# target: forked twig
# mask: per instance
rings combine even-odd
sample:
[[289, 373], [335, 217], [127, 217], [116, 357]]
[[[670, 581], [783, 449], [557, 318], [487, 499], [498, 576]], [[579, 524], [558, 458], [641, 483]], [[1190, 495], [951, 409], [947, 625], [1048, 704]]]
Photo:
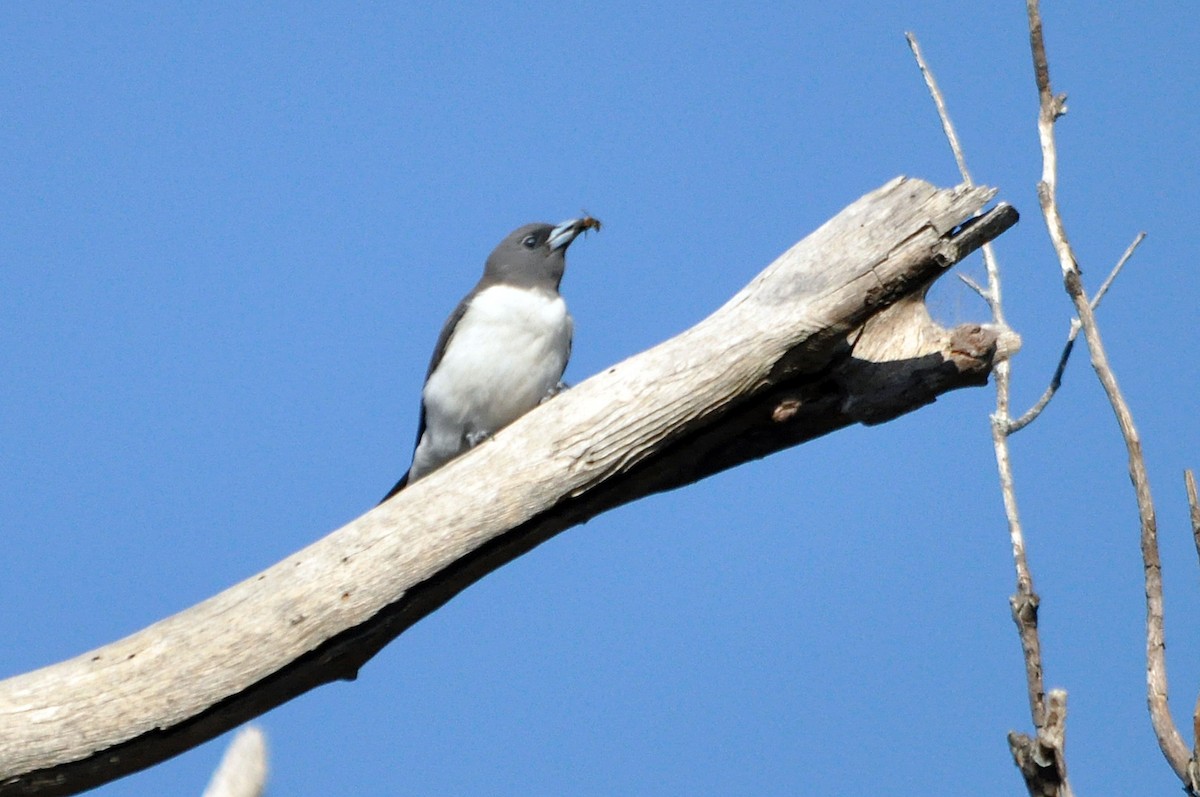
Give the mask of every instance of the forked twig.
[[1147, 612], [1147, 693], [1152, 725], [1160, 747], [1169, 764], [1189, 791], [1195, 795], [1197, 789], [1191, 753], [1170, 716], [1167, 700], [1168, 695], [1165, 654], [1162, 581], [1155, 512], [1139, 436], [1130, 411], [1108, 360], [1092, 308], [1081, 280], [1075, 256], [1067, 238], [1056, 196], [1057, 164], [1054, 123], [1066, 111], [1065, 96], [1052, 93], [1038, 0], [1027, 0], [1032, 56], [1040, 101], [1038, 123], [1039, 138], [1043, 155], [1043, 175], [1038, 187], [1039, 200], [1049, 233], [1063, 273], [1065, 288], [1075, 307], [1089, 350], [1093, 368], [1111, 404], [1127, 448], [1129, 473], [1134, 485], [1139, 515]]
[[[1069, 334], [1058, 363], [1046, 390], [1034, 405], [1016, 420], [1009, 424], [1008, 433], [1012, 434], [1022, 429], [1038, 417], [1054, 396], [1061, 385], [1064, 372], [1081, 327], [1077, 317], [1071, 320]], [[1146, 236], [1146, 232], [1140, 232], [1122, 255], [1091, 301], [1091, 308], [1095, 311], [1118, 275]]]

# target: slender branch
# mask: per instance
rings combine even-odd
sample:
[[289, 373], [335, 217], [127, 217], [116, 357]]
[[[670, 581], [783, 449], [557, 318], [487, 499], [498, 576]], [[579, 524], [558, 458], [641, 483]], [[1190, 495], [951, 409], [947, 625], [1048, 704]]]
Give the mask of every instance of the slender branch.
[[933, 100], [942, 123], [943, 131], [951, 148], [960, 172], [966, 182], [970, 183], [971, 179], [964, 155], [954, 127], [951, 122], [943, 96], [931, 71], [928, 67], [919, 44], [914, 34], [910, 32], [906, 32], [905, 36]]
[[[918, 41], [913, 33], [907, 32], [905, 36], [936, 107], [946, 137], [965, 185], [974, 185], [963, 151], [942, 94], [934, 76], [926, 62]], [[968, 285], [972, 285], [980, 295], [987, 301], [992, 312], [995, 323], [1006, 326], [1001, 302], [999, 271], [993, 249], [989, 244], [985, 244], [982, 249], [988, 280], [988, 289], [984, 290], [964, 275], [959, 275]]]
[[957, 277], [965, 284], [981, 297], [985, 302], [990, 301], [988, 291], [981, 286], [972, 278], [968, 275], [963, 273], [957, 273]]
[[1139, 436], [1131, 413], [1108, 360], [1091, 304], [1083, 287], [1075, 257], [1067, 238], [1056, 196], [1057, 162], [1054, 121], [1066, 111], [1065, 97], [1052, 94], [1038, 0], [1027, 0], [1032, 56], [1040, 101], [1038, 127], [1043, 159], [1043, 176], [1037, 192], [1048, 231], [1062, 270], [1065, 288], [1075, 307], [1089, 350], [1093, 367], [1111, 404], [1127, 449], [1129, 474], [1134, 486], [1139, 515], [1147, 612], [1147, 695], [1152, 724], [1160, 747], [1169, 764], [1190, 791], [1197, 792], [1192, 778], [1191, 753], [1170, 717], [1165, 656], [1161, 563], [1157, 541], [1156, 517]]
[[1134, 484], [1141, 528], [1141, 543], [1147, 607], [1147, 695], [1153, 728], [1164, 755], [1181, 780], [1195, 792], [1195, 784], [1191, 784], [1189, 772], [1190, 752], [1169, 714], [1165, 645], [1161, 564], [1157, 540], [1156, 517], [1140, 439], [1131, 413], [1107, 358], [1099, 330], [1085, 293], [1076, 275], [1068, 275], [1068, 291], [1079, 312], [1085, 338], [1088, 344], [1094, 369], [1110, 401], [1127, 448], [1129, 475]]
[[[1018, 631], [1024, 660], [1031, 721], [1037, 730], [1036, 740], [1016, 732], [1009, 734], [1010, 747], [1032, 797], [1069, 797], [1072, 793], [1067, 779], [1065, 757], [1066, 691], [1052, 691], [1048, 710], [1038, 628], [1039, 595], [1035, 592], [1020, 518], [1008, 441], [1013, 425], [1010, 416], [1011, 363], [1006, 362], [995, 367], [996, 408], [991, 417], [992, 437], [1002, 497], [1008, 526], [1016, 576], [1016, 591], [1010, 598], [1011, 614]], [[944, 132], [965, 183], [972, 183], [966, 160], [937, 82], [926, 62], [916, 37], [908, 32], [906, 37], [938, 112]], [[1005, 327], [999, 266], [991, 247], [986, 245], [983, 250], [988, 285], [986, 290], [961, 273], [959, 277], [987, 302], [997, 326]]]
[[1119, 275], [1138, 247], [1146, 237], [1146, 233], [1143, 231], [1138, 233], [1126, 249], [1112, 270], [1101, 285], [1092, 300], [1091, 305], [1093, 310], [1097, 309], [1118, 275]]
[[[1018, 432], [1038, 417], [1045, 408], [1061, 386], [1063, 374], [1080, 330], [1079, 320], [1076, 316], [1071, 322], [1068, 337], [1058, 363], [1046, 390], [1034, 405], [1016, 420], [1010, 423], [1008, 431], [1010, 435]], [[1091, 300], [1091, 308], [1095, 311], [1118, 275], [1146, 236], [1146, 232], [1140, 232], [1125, 251]]]
[[[1196, 483], [1193, 471], [1189, 469], [1184, 472], [1186, 490], [1193, 537], [1197, 549], [1198, 557], [1200, 557], [1200, 500], [1198, 496]], [[1196, 791], [1197, 784], [1200, 783], [1200, 724], [1200, 697], [1198, 697], [1193, 713], [1193, 751], [1189, 769], [1189, 780], [1192, 790]]]
[[1036, 403], [1016, 420], [1010, 422], [1007, 431], [1010, 435], [1020, 431], [1034, 421], [1048, 405], [1061, 386], [1063, 376], [1079, 332], [1079, 327], [1077, 319], [1072, 319], [1069, 334], [1052, 377], [1048, 386]]
[[1185, 484], [1190, 513], [1190, 520], [1198, 555], [1200, 558], [1200, 500], [1197, 495], [1197, 487], [1193, 471], [1189, 469], [1185, 471]]

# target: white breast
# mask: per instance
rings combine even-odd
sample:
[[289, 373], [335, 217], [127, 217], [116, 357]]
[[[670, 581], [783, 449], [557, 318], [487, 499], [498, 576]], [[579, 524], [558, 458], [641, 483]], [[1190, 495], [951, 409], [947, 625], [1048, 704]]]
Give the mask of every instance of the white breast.
[[566, 365], [572, 333], [572, 321], [562, 297], [556, 293], [493, 285], [476, 295], [457, 325], [442, 358], [423, 390], [426, 430], [419, 444], [412, 471], [419, 477], [465, 449], [465, 436], [494, 433], [537, 405], [558, 384]]

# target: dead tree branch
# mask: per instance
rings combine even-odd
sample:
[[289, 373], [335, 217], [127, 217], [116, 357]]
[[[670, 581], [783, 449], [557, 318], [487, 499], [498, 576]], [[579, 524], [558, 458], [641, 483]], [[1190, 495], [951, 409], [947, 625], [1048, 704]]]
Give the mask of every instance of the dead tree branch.
[[[1193, 539], [1197, 549], [1198, 556], [1200, 556], [1200, 498], [1197, 493], [1197, 487], [1193, 471], [1189, 469], [1185, 471], [1185, 486], [1189, 508], [1190, 523], [1192, 528]], [[1198, 697], [1193, 713], [1193, 747], [1192, 758], [1189, 768], [1189, 776], [1192, 791], [1196, 792], [1196, 784], [1200, 783], [1200, 722], [1200, 697]]]
[[[1027, 556], [1023, 528], [1020, 518], [1008, 439], [1015, 429], [1010, 414], [1011, 362], [1003, 362], [995, 367], [996, 408], [990, 419], [994, 451], [1016, 573], [1016, 591], [1010, 598], [1011, 615], [1018, 630], [1023, 655], [1031, 720], [1036, 730], [1036, 738], [1014, 731], [1008, 735], [1011, 752], [1032, 797], [1070, 797], [1072, 793], [1067, 777], [1065, 754], [1066, 691], [1054, 690], [1046, 696], [1038, 624], [1039, 597], [1035, 591]], [[914, 35], [909, 33], [906, 37], [935, 104], [946, 136], [965, 183], [973, 184], [961, 146], [940, 90]], [[988, 285], [985, 289], [964, 276], [963, 280], [987, 302], [996, 325], [1005, 327], [999, 265], [991, 246], [985, 245], [983, 250]], [[1065, 368], [1069, 348], [1059, 366]]]
[[1147, 609], [1147, 695], [1152, 724], [1160, 747], [1169, 764], [1188, 790], [1196, 794], [1197, 786], [1192, 774], [1191, 753], [1170, 716], [1168, 702], [1161, 567], [1157, 538], [1156, 516], [1140, 440], [1133, 418], [1108, 359], [1090, 301], [1084, 288], [1075, 256], [1067, 237], [1057, 199], [1057, 156], [1054, 129], [1055, 121], [1066, 112], [1065, 95], [1053, 95], [1038, 0], [1027, 0], [1032, 57], [1040, 101], [1038, 121], [1039, 138], [1043, 155], [1043, 173], [1038, 188], [1039, 201], [1049, 234], [1060, 264], [1066, 290], [1075, 308], [1089, 350], [1093, 368], [1110, 402], [1127, 449], [1129, 475], [1134, 485], [1139, 517]]
[[985, 383], [990, 370], [1020, 345], [1014, 334], [980, 324], [945, 329], [932, 322], [923, 303], [926, 290], [946, 269], [1015, 223], [1017, 213], [1004, 203], [978, 217], [995, 192], [985, 188], [938, 189], [918, 180], [898, 178], [860, 199], [780, 257], [714, 314], [683, 334], [601, 373], [540, 407], [478, 447], [322, 540], [207, 601], [122, 640], [68, 661], [0, 682], [0, 794], [73, 794], [179, 753], [325, 682], [354, 678], [360, 667], [393, 638], [475, 581], [566, 528], [650, 493], [670, 489], [854, 423], [879, 423], [929, 403], [946, 390]]

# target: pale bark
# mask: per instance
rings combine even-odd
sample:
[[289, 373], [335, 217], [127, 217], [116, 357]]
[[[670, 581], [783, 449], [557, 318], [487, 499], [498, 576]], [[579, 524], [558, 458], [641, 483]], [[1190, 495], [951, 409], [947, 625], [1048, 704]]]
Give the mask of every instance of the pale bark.
[[991, 368], [1018, 348], [1017, 336], [999, 326], [938, 327], [925, 312], [924, 290], [951, 265], [1012, 225], [1017, 213], [1005, 204], [973, 219], [994, 192], [985, 188], [936, 189], [918, 180], [898, 178], [854, 203], [778, 259], [714, 314], [683, 334], [597, 375], [540, 407], [480, 446], [318, 542], [201, 604], [105, 647], [59, 664], [0, 682], [0, 794], [71, 794], [152, 764], [204, 741], [324, 682], [349, 678], [385, 644], [471, 583], [560, 531], [620, 504], [697, 479], [854, 423], [879, 423], [929, 403], [946, 390], [985, 383]]
[[1066, 94], [1053, 94], [1038, 0], [1027, 0], [1032, 59], [1039, 96], [1038, 132], [1043, 158], [1042, 180], [1036, 186], [1042, 213], [1063, 276], [1065, 289], [1073, 304], [1088, 347], [1093, 369], [1110, 402], [1126, 447], [1129, 475], [1133, 484], [1138, 511], [1146, 605], [1146, 678], [1147, 700], [1152, 726], [1161, 751], [1189, 794], [1200, 794], [1200, 772], [1189, 748], [1172, 717], [1169, 709], [1161, 558], [1157, 538], [1157, 519], [1140, 438], [1133, 416], [1108, 359], [1091, 301], [1083, 285], [1081, 273], [1066, 232], [1058, 199], [1057, 145], [1055, 135], [1055, 122], [1067, 112]]
[[265, 736], [258, 727], [249, 726], [240, 730], [230, 743], [217, 769], [201, 797], [259, 797], [265, 789], [268, 774], [267, 751]]
[[[1038, 621], [1039, 597], [1035, 590], [1027, 555], [1024, 530], [1020, 516], [1008, 439], [1019, 427], [1010, 416], [1011, 362], [999, 362], [995, 367], [996, 408], [990, 417], [993, 444], [1016, 576], [1016, 591], [1010, 598], [1011, 615], [1018, 629], [1025, 667], [1026, 684], [1031, 718], [1037, 732], [1036, 739], [1015, 731], [1008, 733], [1010, 749], [1033, 797], [1071, 797], [1071, 788], [1067, 778], [1065, 753], [1066, 692], [1062, 690], [1045, 691]], [[935, 104], [946, 136], [965, 184], [973, 184], [966, 160], [940, 90], [914, 35], [910, 33], [907, 38]], [[964, 275], [959, 275], [989, 305], [994, 323], [1004, 326], [1005, 320], [1001, 274], [998, 261], [988, 243], [982, 249], [987, 276], [986, 287], [980, 286]], [[1030, 423], [1053, 396], [1054, 387], [1023, 423]], [[1060, 363], [1059, 379], [1071, 350], [1070, 342]]]

